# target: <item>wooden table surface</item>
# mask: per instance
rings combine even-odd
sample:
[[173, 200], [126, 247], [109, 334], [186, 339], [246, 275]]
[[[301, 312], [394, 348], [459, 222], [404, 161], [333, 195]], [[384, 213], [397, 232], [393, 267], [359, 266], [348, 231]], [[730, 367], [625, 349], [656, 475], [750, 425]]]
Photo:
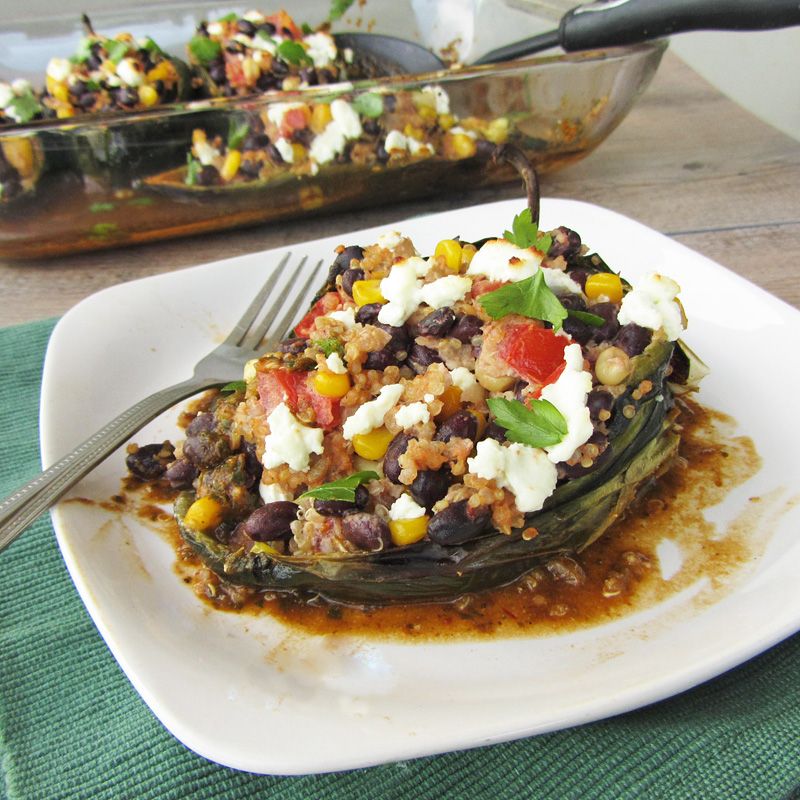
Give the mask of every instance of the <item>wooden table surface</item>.
[[[669, 51], [650, 87], [613, 135], [585, 160], [541, 179], [543, 196], [586, 200], [622, 213], [668, 235], [742, 275], [800, 308], [800, 143], [755, 118], [712, 87]], [[453, 198], [438, 198], [382, 208], [111, 251], [23, 263], [0, 263], [0, 326], [60, 315], [81, 299], [109, 285], [214, 260], [385, 223], [423, 213], [451, 209]], [[485, 190], [463, 196], [459, 201], [464, 206], [523, 195], [518, 185], [498, 190]]]

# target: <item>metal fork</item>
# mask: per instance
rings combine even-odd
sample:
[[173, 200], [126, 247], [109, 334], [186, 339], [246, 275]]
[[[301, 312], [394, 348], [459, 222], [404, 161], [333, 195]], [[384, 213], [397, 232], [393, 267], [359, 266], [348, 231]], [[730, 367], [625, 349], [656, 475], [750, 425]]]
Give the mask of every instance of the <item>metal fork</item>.
[[[0, 503], [0, 552], [4, 549], [42, 513], [51, 506], [92, 469], [155, 417], [178, 402], [205, 389], [241, 379], [244, 363], [268, 350], [283, 338], [315, 279], [322, 261], [318, 263], [292, 302], [284, 308], [285, 302], [308, 259], [304, 257], [294, 272], [288, 275], [280, 292], [273, 298], [272, 293], [291, 254], [287, 253], [270, 275], [226, 339], [195, 365], [193, 376], [185, 381], [161, 390], [142, 400], [115, 418], [76, 448], [28, 483], [22, 486]], [[259, 313], [267, 303], [270, 307], [262, 317]]]

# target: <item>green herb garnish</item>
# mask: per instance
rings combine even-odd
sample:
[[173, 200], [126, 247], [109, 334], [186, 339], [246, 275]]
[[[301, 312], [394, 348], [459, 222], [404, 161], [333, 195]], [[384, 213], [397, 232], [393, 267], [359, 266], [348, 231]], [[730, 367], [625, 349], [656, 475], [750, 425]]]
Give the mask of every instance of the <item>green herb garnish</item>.
[[304, 63], [312, 63], [311, 59], [302, 45], [297, 42], [290, 40], [284, 40], [277, 46], [277, 55], [283, 60], [288, 63], [298, 66]]
[[94, 238], [107, 238], [119, 232], [118, 226], [114, 223], [98, 223], [93, 225], [90, 231], [90, 236]]
[[246, 382], [242, 380], [238, 381], [232, 381], [221, 387], [220, 392], [228, 392], [245, 391], [246, 387]]
[[543, 399], [531, 399], [528, 406], [519, 401], [497, 397], [488, 399], [487, 403], [497, 423], [506, 430], [506, 437], [511, 441], [539, 448], [559, 444], [567, 433], [567, 424], [565, 418], [552, 403]]
[[188, 47], [191, 54], [200, 64], [207, 65], [217, 59], [221, 52], [221, 45], [217, 42], [205, 36], [199, 35], [193, 37], [190, 41]]
[[546, 285], [543, 272], [540, 268], [534, 276], [520, 281], [508, 284], [494, 291], [480, 296], [478, 300], [488, 314], [495, 319], [499, 319], [509, 314], [513, 313], [534, 319], [550, 322], [555, 330], [559, 330], [568, 313], [556, 296]]
[[273, 38], [263, 29], [258, 29], [256, 32], [256, 37], [257, 37], [273, 44], [277, 44]]
[[144, 206], [149, 206], [153, 204], [154, 200], [149, 197], [136, 197], [127, 201], [126, 205], [135, 207]]
[[538, 224], [532, 220], [531, 210], [527, 208], [515, 216], [512, 225], [512, 231], [505, 230], [504, 235], [505, 239], [518, 247], [525, 249], [530, 247], [534, 247], [543, 253], [547, 253], [552, 243], [552, 237], [539, 231]]
[[129, 48], [129, 43], [121, 41], [109, 40], [105, 44], [108, 60], [117, 65], [125, 56]]
[[298, 499], [307, 498], [326, 500], [338, 500], [350, 502], [354, 502], [356, 489], [362, 484], [379, 478], [378, 474], [371, 470], [365, 470], [353, 474], [345, 478], [330, 482], [302, 493]]
[[148, 51], [152, 53], [157, 55], [166, 56], [164, 52], [154, 40], [150, 37], [146, 37], [143, 42], [141, 46]]
[[200, 173], [202, 169], [201, 163], [189, 154], [187, 157], [187, 172], [185, 180], [185, 183], [190, 186], [196, 185]]
[[92, 213], [101, 213], [111, 211], [114, 209], [114, 204], [109, 202], [94, 202], [89, 207], [89, 211]]
[[354, 0], [331, 0], [328, 20], [333, 21], [340, 19], [343, 15], [350, 7], [353, 4]]
[[381, 95], [370, 91], [369, 93], [361, 94], [356, 97], [352, 104], [354, 108], [360, 115], [371, 118], [377, 118], [383, 113], [384, 107], [383, 99]]
[[239, 149], [244, 140], [249, 132], [249, 124], [245, 121], [238, 121], [234, 118], [230, 118], [229, 125], [229, 130], [227, 140], [228, 149]]
[[338, 338], [332, 337], [322, 339], [312, 340], [312, 343], [323, 352], [326, 357], [336, 353], [343, 357], [344, 353], [344, 345]]
[[35, 98], [30, 94], [13, 97], [6, 107], [13, 111], [13, 118], [20, 123], [26, 123], [32, 120], [38, 114], [42, 112], [42, 107]]
[[588, 325], [595, 327], [600, 327], [607, 321], [601, 316], [587, 312], [578, 310], [568, 309], [568, 315]]
[[230, 12], [230, 13], [219, 18], [217, 22], [233, 22], [238, 19], [238, 15], [234, 12]]
[[301, 29], [302, 33], [306, 36], [313, 34], [315, 30], [306, 22], [301, 23]]

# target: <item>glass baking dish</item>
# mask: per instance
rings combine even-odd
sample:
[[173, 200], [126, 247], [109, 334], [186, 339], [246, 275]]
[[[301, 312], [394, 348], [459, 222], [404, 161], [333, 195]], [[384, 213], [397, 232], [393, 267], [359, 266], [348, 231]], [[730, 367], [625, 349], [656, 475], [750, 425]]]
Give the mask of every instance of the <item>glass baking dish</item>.
[[[0, 194], [0, 259], [38, 258], [131, 244], [388, 203], [506, 183], [518, 179], [515, 169], [491, 162], [493, 146], [506, 142], [516, 145], [544, 172], [559, 169], [588, 155], [619, 124], [654, 75], [667, 44], [657, 43], [411, 76], [333, 84], [290, 92], [274, 91], [255, 96], [176, 103], [134, 113], [115, 112], [0, 127], [0, 143], [6, 163], [15, 164], [22, 179], [12, 198]], [[305, 106], [310, 117], [314, 108], [341, 101], [358, 110], [370, 143], [352, 141], [347, 159], [338, 158], [309, 169], [287, 164], [266, 179], [243, 180], [224, 185], [201, 185], [189, 175], [193, 139], [199, 135], [217, 141], [254, 120], [271, 118], [289, 103]], [[76, 19], [9, 23], [0, 32], [0, 81], [27, 78], [35, 85], [50, 56], [70, 54], [79, 36]], [[125, 30], [163, 42], [179, 57], [197, 22], [234, 9], [199, 3], [191, 8], [184, 6], [149, 8], [147, 21], [119, 14], [94, 15], [94, 28], [110, 34]], [[382, 158], [375, 157], [375, 141], [382, 147], [389, 127], [398, 127], [397, 108], [410, 108], [414, 122], [421, 113], [433, 132], [430, 146]], [[398, 27], [398, 3], [367, 18], [361, 5], [358, 18], [344, 17], [335, 29], [389, 32], [427, 42], [418, 27]]]

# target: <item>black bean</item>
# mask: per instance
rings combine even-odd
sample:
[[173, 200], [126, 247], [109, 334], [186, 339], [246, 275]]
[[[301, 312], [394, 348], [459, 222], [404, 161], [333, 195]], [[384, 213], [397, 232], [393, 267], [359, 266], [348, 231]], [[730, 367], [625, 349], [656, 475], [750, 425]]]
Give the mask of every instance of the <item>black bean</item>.
[[485, 439], [493, 439], [501, 443], [506, 441], [506, 430], [496, 422], [492, 421], [487, 426], [482, 437]]
[[70, 95], [74, 97], [79, 97], [86, 92], [87, 88], [87, 84], [82, 81], [76, 81], [75, 83], [69, 86], [68, 90]]
[[340, 274], [351, 267], [351, 261], [354, 260], [362, 261], [364, 253], [363, 248], [357, 245], [352, 245], [345, 248], [335, 257], [334, 264], [337, 268], [337, 274]]
[[604, 324], [593, 328], [593, 332], [592, 339], [598, 343], [611, 340], [615, 337], [620, 327], [617, 318], [617, 307], [614, 303], [602, 302], [594, 305], [589, 308], [590, 313], [600, 316], [605, 320]]
[[277, 59], [273, 59], [271, 66], [272, 73], [276, 76], [280, 77], [284, 77], [289, 74], [289, 69], [288, 65], [284, 62], [276, 58]]
[[278, 348], [280, 352], [291, 354], [298, 355], [304, 351], [308, 345], [308, 340], [300, 337], [295, 337], [290, 339], [286, 339], [281, 342]]
[[251, 37], [255, 35], [256, 31], [256, 27], [253, 23], [246, 19], [242, 18], [237, 21], [237, 30], [246, 35]]
[[203, 412], [196, 415], [189, 424], [186, 429], [186, 433], [190, 436], [204, 432], [212, 431], [216, 425], [215, 416], [210, 412]]
[[363, 324], [375, 324], [377, 321], [378, 315], [382, 307], [382, 303], [370, 303], [362, 306], [356, 311], [355, 318], [356, 322]]
[[395, 110], [397, 101], [395, 96], [391, 94], [388, 94], [383, 96], [384, 107], [385, 111], [392, 113]]
[[252, 540], [264, 542], [278, 540], [288, 540], [292, 535], [290, 524], [297, 519], [298, 507], [295, 503], [288, 501], [276, 501], [257, 508], [244, 522], [244, 530]]
[[230, 53], [235, 54], [239, 54], [244, 52], [245, 46], [241, 43], [237, 41], [228, 41], [225, 46], [225, 50]]
[[587, 344], [591, 340], [595, 333], [595, 327], [583, 321], [569, 315], [563, 322], [563, 330], [571, 336], [573, 340], [582, 345]]
[[164, 474], [165, 478], [169, 481], [171, 488], [184, 489], [190, 488], [194, 480], [198, 474], [197, 468], [187, 459], [178, 459], [168, 466]]
[[322, 68], [317, 71], [317, 77], [320, 84], [325, 84], [336, 83], [339, 79], [335, 71], [327, 68]]
[[627, 355], [632, 357], [638, 355], [644, 351], [652, 339], [652, 330], [632, 323], [622, 326], [619, 330], [615, 338], [613, 343], [627, 353]]
[[470, 507], [467, 500], [461, 500], [434, 514], [430, 521], [427, 532], [430, 539], [438, 544], [447, 545], [455, 545], [463, 543], [478, 536], [488, 527], [491, 516], [491, 509], [486, 506], [481, 506], [476, 509]]
[[139, 97], [137, 93], [130, 89], [126, 88], [120, 88], [112, 91], [111, 94], [116, 103], [125, 107], [130, 107], [136, 105], [139, 101]]
[[251, 485], [256, 484], [260, 481], [261, 475], [263, 471], [263, 465], [257, 455], [255, 444], [250, 442], [244, 442], [241, 448], [245, 456], [244, 464], [246, 472], [252, 477]]
[[342, 520], [342, 533], [345, 538], [361, 550], [376, 551], [384, 549], [391, 541], [390, 533], [387, 523], [376, 515], [364, 512], [346, 515]]
[[197, 176], [197, 181], [199, 185], [204, 186], [215, 185], [221, 183], [221, 177], [217, 168], [212, 165], [203, 165]]
[[410, 491], [415, 500], [430, 511], [432, 506], [446, 495], [450, 484], [450, 472], [445, 468], [437, 470], [420, 470], [410, 487]]
[[230, 455], [231, 451], [229, 439], [226, 435], [222, 435], [212, 431], [202, 431], [195, 435], [188, 436], [184, 444], [183, 451], [184, 456], [195, 465], [201, 468], [211, 467], [221, 462]]
[[469, 344], [474, 337], [481, 335], [483, 324], [479, 317], [472, 315], [464, 315], [458, 318], [454, 326], [449, 332], [449, 336], [457, 339], [463, 343]]
[[355, 491], [355, 499], [353, 502], [342, 500], [328, 500], [314, 499], [314, 509], [320, 514], [324, 516], [342, 516], [347, 512], [358, 509], [362, 509], [366, 506], [370, 496], [366, 487], [362, 484], [357, 487]]
[[165, 458], [158, 458], [164, 449], [163, 443], [151, 444], [140, 447], [126, 457], [126, 466], [133, 475], [144, 480], [155, 480], [163, 475], [167, 466]]
[[257, 178], [260, 172], [261, 164], [257, 161], [249, 159], [243, 159], [240, 165], [239, 172], [247, 178], [253, 179]]
[[476, 142], [476, 158], [482, 161], [486, 161], [492, 158], [496, 149], [496, 145], [489, 141], [484, 139], [478, 139]]
[[268, 136], [262, 132], [257, 132], [252, 131], [244, 138], [242, 145], [243, 151], [265, 149], [270, 141]]
[[275, 33], [276, 29], [272, 23], [266, 22], [261, 22], [257, 27], [257, 31], [262, 31], [269, 36], [271, 36]]
[[393, 351], [390, 348], [386, 347], [380, 350], [369, 352], [363, 364], [363, 369], [374, 370], [384, 370], [390, 366], [395, 366], [397, 363], [397, 359]]
[[404, 326], [393, 326], [382, 323], [376, 321], [371, 324], [389, 334], [391, 338], [387, 346], [394, 352], [398, 354], [407, 352], [409, 344], [409, 336]]
[[379, 142], [376, 146], [376, 159], [379, 163], [384, 164], [388, 162], [390, 156], [389, 152], [385, 149], [385, 142]]
[[276, 146], [271, 142], [270, 142], [265, 148], [268, 155], [271, 161], [277, 166], [282, 165], [284, 162], [283, 158]]
[[433, 311], [420, 320], [417, 324], [418, 335], [436, 337], [446, 337], [456, 322], [456, 314], [450, 307], [445, 307]]
[[405, 452], [412, 437], [410, 435], [400, 432], [393, 438], [388, 447], [384, 456], [383, 465], [383, 472], [385, 477], [394, 483], [400, 483], [399, 478], [402, 468], [399, 463], [399, 459]]
[[266, 72], [261, 74], [257, 80], [256, 85], [261, 91], [266, 91], [280, 89], [282, 81], [269, 73]]
[[601, 389], [594, 389], [588, 394], [587, 403], [590, 413], [591, 419], [599, 419], [599, 415], [603, 411], [611, 412], [614, 402], [614, 397], [608, 391]]
[[368, 135], [372, 136], [376, 136], [380, 134], [381, 129], [379, 121], [375, 119], [368, 118], [363, 121], [362, 126], [364, 132]]
[[295, 129], [290, 136], [290, 141], [296, 142], [301, 144], [307, 148], [310, 147], [315, 135], [310, 128], [306, 128], [302, 129]]
[[436, 441], [448, 442], [453, 437], [469, 439], [474, 442], [477, 438], [477, 432], [478, 424], [476, 416], [472, 413], [466, 410], [460, 410], [446, 419], [438, 428], [434, 437]]
[[560, 227], [551, 232], [552, 238], [552, 244], [548, 251], [548, 257], [553, 258], [560, 256], [568, 257], [579, 253], [581, 248], [581, 239], [578, 233], [561, 225]]
[[423, 374], [432, 363], [442, 363], [443, 359], [439, 355], [437, 351], [428, 347], [414, 343], [408, 355], [407, 362], [414, 372], [418, 374]]
[[590, 273], [586, 270], [580, 269], [569, 269], [566, 274], [574, 281], [580, 285], [582, 291], [585, 291], [585, 287], [586, 281]]
[[341, 281], [342, 288], [346, 293], [352, 297], [353, 284], [357, 281], [363, 280], [365, 276], [364, 270], [357, 268], [348, 268], [342, 274], [342, 283]]
[[569, 310], [586, 311], [586, 303], [580, 295], [575, 294], [558, 295], [559, 301], [565, 309]]
[[305, 67], [299, 70], [299, 78], [310, 86], [318, 84], [319, 82], [318, 76], [316, 70], [312, 67]]
[[100, 68], [103, 62], [101, 57], [97, 56], [96, 54], [91, 54], [87, 59], [85, 63], [87, 67], [91, 72]]

